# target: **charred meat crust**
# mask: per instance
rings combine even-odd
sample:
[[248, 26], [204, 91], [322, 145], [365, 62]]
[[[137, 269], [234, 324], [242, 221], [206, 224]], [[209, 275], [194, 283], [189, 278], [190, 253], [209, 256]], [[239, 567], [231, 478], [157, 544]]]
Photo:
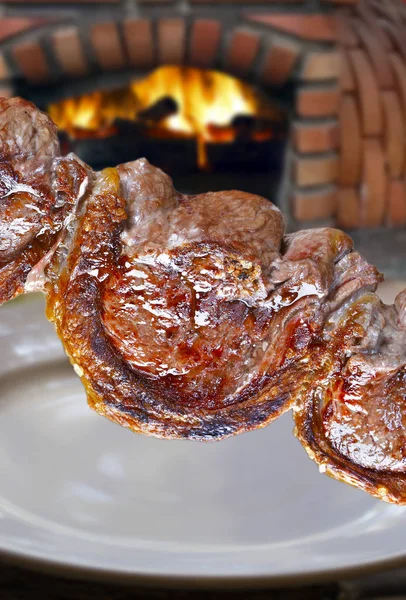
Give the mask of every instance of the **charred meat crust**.
[[321, 471], [334, 478], [358, 487], [380, 499], [398, 504], [406, 504], [406, 438], [405, 434], [406, 416], [405, 406], [406, 392], [406, 331], [401, 313], [405, 292], [398, 297], [395, 307], [386, 306], [370, 291], [367, 284], [365, 289], [357, 289], [338, 309], [329, 314], [329, 327], [325, 328], [320, 344], [313, 349], [311, 359], [314, 371], [313, 381], [295, 408], [295, 433], [307, 451], [308, 455], [319, 465]]
[[305, 448], [309, 457], [319, 465], [321, 473], [325, 473], [331, 477], [359, 488], [384, 501], [401, 505], [406, 503], [406, 475], [389, 471], [378, 471], [371, 468], [365, 468], [335, 452], [331, 447], [325, 437], [320, 422], [316, 415], [317, 409], [317, 403], [311, 395], [307, 400], [303, 409], [295, 415], [295, 434]]
[[[352, 241], [338, 230], [309, 231], [289, 236], [284, 241], [285, 255], [280, 254], [283, 230], [279, 213], [261, 216], [260, 211], [275, 211], [265, 201], [241, 193], [247, 213], [253, 220], [255, 233], [270, 226], [270, 236], [265, 253], [262, 246], [254, 245], [245, 253], [240, 241], [245, 235], [249, 243], [249, 218], [242, 224], [246, 233], [238, 235], [239, 222], [233, 234], [232, 218], [227, 225], [230, 235], [222, 243], [220, 223], [211, 213], [232, 202], [233, 192], [194, 198], [194, 203], [175, 192], [165, 176], [142, 160], [117, 170], [110, 169], [97, 176], [94, 188], [89, 190], [84, 212], [78, 221], [65, 268], [48, 289], [48, 317], [54, 321], [68, 353], [87, 390], [90, 407], [132, 430], [166, 438], [217, 439], [264, 426], [298, 403], [305, 390], [312, 385], [312, 370], [309, 366], [313, 344], [320, 339], [323, 325], [323, 308], [330, 290], [334, 289], [341, 260], [352, 252]], [[211, 286], [215, 294], [206, 293], [217, 319], [203, 342], [204, 350], [221, 328], [221, 315], [231, 307], [232, 320], [226, 322], [227, 334], [234, 328], [240, 341], [248, 328], [250, 347], [259, 340], [260, 348], [255, 357], [252, 377], [239, 387], [232, 381], [216, 387], [215, 399], [207, 393], [211, 382], [204, 379], [215, 362], [212, 353], [205, 357], [198, 353], [197, 363], [184, 377], [166, 373], [163, 378], [149, 368], [140, 368], [133, 360], [134, 347], [146, 343], [150, 359], [155, 325], [137, 340], [142, 321], [139, 313], [135, 315], [135, 332], [127, 321], [119, 320], [122, 279], [130, 274], [130, 283], [155, 278], [157, 269], [164, 269], [158, 288], [159, 296], [165, 295], [166, 280], [173, 276], [177, 278], [167, 293], [176, 295], [196, 258], [203, 257], [207, 281], [212, 260], [219, 260], [224, 271]], [[187, 319], [186, 332], [181, 330], [180, 341], [174, 342], [172, 327], [169, 348], [173, 355], [191, 328], [198, 339], [205, 333], [196, 333]], [[133, 295], [123, 295], [125, 316], [137, 300]], [[174, 233], [171, 229], [169, 211], [176, 226], [174, 230], [181, 243], [169, 250]], [[219, 301], [218, 295], [227, 283], [233, 295]], [[228, 361], [220, 369], [228, 375], [233, 370]], [[130, 185], [137, 188], [136, 205], [129, 191]], [[244, 309], [240, 318], [233, 308], [236, 303]], [[229, 384], [231, 392], [220, 397], [220, 391]], [[378, 279], [377, 271], [371, 267], [371, 282]], [[154, 273], [146, 273], [144, 264], [153, 265]], [[244, 371], [246, 362], [237, 364], [236, 372]], [[199, 301], [197, 293], [192, 302], [194, 312]], [[199, 376], [204, 383], [193, 387]], [[121, 341], [129, 339], [129, 350]], [[341, 285], [351, 285], [351, 277]], [[158, 354], [159, 368], [164, 359]], [[148, 212], [152, 203], [152, 217]], [[127, 178], [132, 169], [132, 180]]]
[[[203, 440], [218, 439], [265, 425], [290, 408], [295, 399], [292, 389], [302, 366], [291, 357], [274, 373], [263, 373], [233, 397], [232, 405], [212, 410], [201, 406], [197, 408], [183, 406], [167, 396], [159, 381], [143, 376], [128, 364], [114, 346], [103, 324], [103, 290], [107, 281], [120, 267], [121, 237], [128, 215], [125, 199], [119, 193], [120, 182], [116, 170], [112, 169], [102, 173], [92, 193], [86, 199], [86, 208], [76, 227], [76, 236], [64, 270], [52, 289], [48, 287], [48, 317], [53, 320], [70, 358], [86, 387], [90, 406], [103, 415], [135, 431], [152, 434], [159, 437], [190, 438]], [[277, 316], [282, 326], [283, 309]]]

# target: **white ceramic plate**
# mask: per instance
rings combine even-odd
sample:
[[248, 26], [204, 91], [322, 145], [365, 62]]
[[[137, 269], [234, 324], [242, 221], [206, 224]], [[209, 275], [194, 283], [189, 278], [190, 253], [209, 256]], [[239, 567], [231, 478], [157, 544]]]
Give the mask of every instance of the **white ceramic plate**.
[[[6, 305], [0, 309], [0, 555], [9, 560], [23, 562], [44, 569], [111, 579], [137, 578], [144, 583], [194, 585], [289, 584], [356, 573], [380, 564], [392, 565], [406, 558], [406, 509], [376, 501], [364, 493], [320, 475], [292, 434], [292, 420], [289, 414], [263, 430], [211, 444], [182, 441], [165, 441], [138, 436], [105, 420], [88, 409], [81, 383], [69, 365], [51, 325], [45, 321], [42, 298], [33, 298]], [[384, 297], [394, 295], [389, 288]]]

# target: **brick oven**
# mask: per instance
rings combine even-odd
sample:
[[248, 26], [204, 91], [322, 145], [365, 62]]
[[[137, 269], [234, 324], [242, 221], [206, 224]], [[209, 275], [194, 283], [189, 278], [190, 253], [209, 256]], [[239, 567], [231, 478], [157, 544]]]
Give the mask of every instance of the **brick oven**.
[[[5, 95], [21, 94], [45, 107], [50, 103], [97, 89], [127, 85], [131, 78], [143, 78], [164, 65], [189, 67], [226, 73], [251, 86], [282, 106], [288, 121], [283, 147], [272, 145], [271, 152], [278, 148], [278, 185], [269, 185], [269, 194], [286, 214], [291, 228], [313, 225], [336, 224], [345, 228], [405, 227], [406, 221], [406, 7], [401, 0], [264, 0], [256, 2], [217, 0], [64, 0], [7, 0], [1, 3], [0, 38], [0, 94]], [[238, 187], [228, 175], [221, 187]], [[261, 145], [261, 157], [267, 148]]]

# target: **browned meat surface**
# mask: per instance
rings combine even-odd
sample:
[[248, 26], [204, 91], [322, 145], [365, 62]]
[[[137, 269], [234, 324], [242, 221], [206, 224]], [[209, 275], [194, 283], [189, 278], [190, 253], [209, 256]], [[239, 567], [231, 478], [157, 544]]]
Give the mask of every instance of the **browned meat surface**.
[[143, 159], [95, 174], [73, 156], [60, 159], [53, 124], [30, 105], [19, 99], [0, 103], [1, 140], [0, 181], [3, 191], [0, 213], [1, 249], [0, 302], [24, 290], [43, 289], [47, 296], [47, 314], [55, 325], [75, 369], [85, 386], [91, 408], [134, 431], [167, 438], [218, 439], [266, 425], [292, 407], [298, 436], [312, 459], [328, 474], [362, 488], [386, 501], [406, 503], [406, 291], [398, 297], [394, 306], [384, 306], [374, 292], [382, 276], [353, 249], [350, 237], [335, 229], [317, 229], [285, 235], [283, 219], [278, 209], [265, 199], [242, 192], [228, 191], [188, 197], [176, 192], [169, 177]]
[[86, 170], [73, 157], [59, 158], [59, 147], [55, 126], [49, 118], [35, 108], [32, 104], [16, 97], [10, 100], [0, 99], [0, 302], [6, 301], [23, 292], [28, 275], [32, 268], [37, 265], [55, 243], [58, 232], [62, 229], [64, 222], [76, 202], [80, 187], [87, 177]]
[[406, 504], [406, 290], [398, 297], [394, 306], [384, 306], [375, 294], [365, 289], [361, 289], [329, 314], [321, 338], [311, 358], [315, 374], [312, 387], [308, 389], [296, 407], [296, 433], [312, 458], [320, 465], [320, 470], [336, 478], [355, 485], [384, 500]]
[[296, 400], [300, 382], [306, 372], [307, 348], [322, 321], [318, 318], [322, 301], [327, 292], [325, 278], [318, 269], [330, 264], [350, 241], [344, 234], [334, 231], [325, 256], [313, 257], [304, 250], [298, 260], [284, 260], [280, 253], [284, 229], [281, 214], [271, 203], [261, 198], [240, 192], [227, 192], [190, 197], [178, 195], [167, 176], [144, 160], [99, 173], [92, 193], [86, 201], [86, 209], [78, 223], [71, 253], [49, 296], [48, 314], [55, 323], [69, 355], [87, 388], [91, 405], [103, 414], [135, 430], [164, 437], [187, 437], [201, 439], [216, 439], [264, 425], [292, 406]]

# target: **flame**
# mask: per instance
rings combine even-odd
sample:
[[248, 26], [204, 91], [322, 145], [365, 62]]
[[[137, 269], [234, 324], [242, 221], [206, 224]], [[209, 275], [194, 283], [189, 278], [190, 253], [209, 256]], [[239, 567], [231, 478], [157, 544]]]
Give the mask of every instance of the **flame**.
[[92, 132], [109, 128], [117, 118], [130, 119], [135, 119], [139, 108], [137, 101], [130, 90], [124, 89], [120, 90], [99, 90], [79, 97], [66, 99], [48, 106], [48, 113], [59, 128], [64, 130], [69, 133], [74, 137], [77, 130], [84, 130]]
[[87, 132], [89, 136], [93, 134], [98, 136], [111, 135], [113, 123], [117, 118], [137, 121], [137, 115], [163, 98], [170, 96], [177, 102], [178, 112], [159, 122], [159, 129], [177, 134], [196, 137], [198, 141], [199, 165], [204, 166], [206, 162], [205, 146], [207, 142], [229, 140], [233, 134], [227, 128], [235, 115], [261, 116], [281, 121], [282, 111], [266, 99], [249, 85], [231, 76], [218, 72], [186, 67], [166, 66], [157, 69], [148, 76], [140, 80], [134, 80], [125, 88], [114, 90], [100, 90], [74, 98], [69, 98], [50, 105], [47, 110], [55, 123], [73, 137], [82, 137]]

